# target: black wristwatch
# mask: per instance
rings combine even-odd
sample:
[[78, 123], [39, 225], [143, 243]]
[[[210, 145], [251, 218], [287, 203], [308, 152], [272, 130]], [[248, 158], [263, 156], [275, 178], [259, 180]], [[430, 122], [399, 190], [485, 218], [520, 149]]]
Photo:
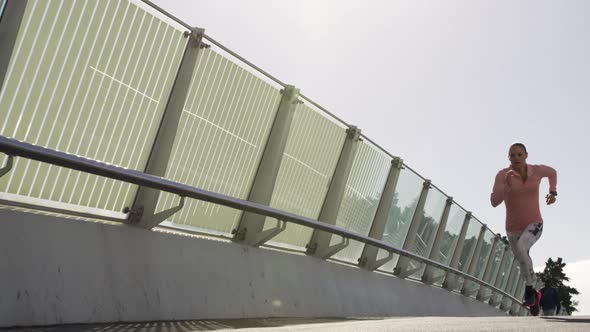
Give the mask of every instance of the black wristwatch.
[[557, 196], [558, 195], [556, 191], [550, 191], [549, 193], [554, 196]]

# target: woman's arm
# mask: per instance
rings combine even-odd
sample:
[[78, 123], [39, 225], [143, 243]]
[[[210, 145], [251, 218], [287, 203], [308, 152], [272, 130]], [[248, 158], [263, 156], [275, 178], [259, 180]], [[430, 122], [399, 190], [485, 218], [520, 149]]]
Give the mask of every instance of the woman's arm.
[[538, 165], [539, 169], [539, 173], [541, 177], [547, 177], [549, 181], [549, 192], [555, 192], [558, 190], [556, 189], [557, 183], [557, 173], [555, 169], [551, 167], [544, 165]]
[[501, 204], [504, 200], [505, 179], [506, 175], [503, 173], [505, 172], [499, 171], [496, 176], [490, 200], [491, 200], [491, 206], [496, 207]]

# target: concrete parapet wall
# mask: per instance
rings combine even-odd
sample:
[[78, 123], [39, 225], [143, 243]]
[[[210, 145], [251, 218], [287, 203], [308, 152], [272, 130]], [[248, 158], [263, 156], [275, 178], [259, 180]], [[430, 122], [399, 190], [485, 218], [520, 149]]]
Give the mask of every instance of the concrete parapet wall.
[[486, 304], [441, 289], [306, 256], [212, 240], [116, 225], [85, 222], [38, 214], [0, 209], [0, 327], [75, 323], [263, 317], [372, 317], [395, 316], [498, 316], [504, 313]]

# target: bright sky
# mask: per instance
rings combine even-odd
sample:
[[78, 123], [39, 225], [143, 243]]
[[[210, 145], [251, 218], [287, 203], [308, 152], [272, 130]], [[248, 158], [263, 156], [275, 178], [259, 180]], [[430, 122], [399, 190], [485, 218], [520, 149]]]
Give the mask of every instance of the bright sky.
[[[504, 232], [504, 206], [493, 209], [488, 201], [495, 173], [508, 165], [507, 152], [510, 142], [525, 142], [529, 151], [529, 163], [550, 165], [558, 170], [558, 204], [541, 208], [545, 221], [544, 234], [531, 252], [536, 267], [542, 265], [550, 257], [563, 257], [568, 264], [573, 286], [587, 293], [579, 297], [581, 313], [590, 315], [590, 260], [587, 238], [590, 230], [586, 212], [589, 172], [582, 170], [590, 163], [587, 145], [590, 140], [588, 131], [590, 100], [590, 1], [500, 0], [393, 1], [389, 0], [304, 0], [284, 2], [268, 0], [201, 0], [197, 1], [157, 0], [157, 4], [192, 25], [205, 28], [207, 34], [282, 81], [297, 86], [304, 94], [349, 123], [359, 126], [366, 135], [426, 177], [497, 232]], [[541, 192], [543, 197], [547, 190], [547, 182], [542, 182]]]

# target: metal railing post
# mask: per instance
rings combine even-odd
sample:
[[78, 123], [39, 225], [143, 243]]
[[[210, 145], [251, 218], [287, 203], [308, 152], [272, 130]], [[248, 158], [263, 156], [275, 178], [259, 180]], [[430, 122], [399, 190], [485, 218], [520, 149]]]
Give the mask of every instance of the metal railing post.
[[[379, 203], [370, 231], [368, 236], [375, 239], [382, 240], [385, 228], [393, 202], [393, 198], [401, 170], [403, 167], [403, 160], [400, 158], [394, 158], [391, 162], [391, 166], [389, 172]], [[392, 258], [391, 254], [385, 259], [377, 261], [377, 257], [379, 249], [373, 246], [365, 245], [359, 261], [359, 266], [368, 270], [374, 270], [381, 266]]]
[[[449, 267], [457, 269], [461, 255], [463, 250], [465, 238], [469, 225], [472, 215], [472, 213], [468, 211], [465, 216], [460, 233], [457, 238], [457, 242]], [[445, 278], [443, 282], [443, 288], [451, 290], [455, 288], [456, 278], [457, 277], [447, 272], [445, 275]]]
[[[416, 240], [418, 229], [422, 221], [424, 213], [424, 208], [425, 204], [431, 184], [431, 180], [425, 180], [423, 183], [423, 187], [420, 195], [405, 239], [403, 244], [402, 249], [409, 250], [414, 246]], [[417, 267], [409, 269], [411, 259], [404, 257], [399, 257], [396, 267], [394, 269], [394, 274], [403, 278], [407, 277], [418, 270], [421, 266], [421, 264]]]
[[4, 10], [0, 18], [0, 92], [2, 89], [14, 48], [14, 47], [25, 11], [28, 1], [29, 0], [7, 0]]
[[[474, 275], [477, 265], [483, 244], [484, 240], [485, 232], [487, 229], [486, 225], [482, 225], [479, 233], [477, 242], [470, 259], [467, 271], [467, 274]], [[469, 288], [473, 285], [465, 279], [462, 289], [461, 288], [461, 293], [468, 296], [474, 290]]]
[[[180, 65], [161, 120], [159, 129], [156, 135], [145, 169], [145, 173], [161, 177], [165, 176], [181, 116], [192, 78], [205, 29], [195, 28], [191, 31], [184, 33], [188, 40]], [[172, 213], [161, 212], [156, 216], [155, 211], [160, 192], [146, 187], [140, 187], [131, 208], [126, 210], [129, 214], [127, 223], [149, 229], [156, 226], [165, 219], [162, 215], [168, 216]], [[182, 197], [179, 207], [168, 210], [173, 213], [183, 206], [184, 200]]]
[[[354, 126], [350, 126], [347, 130], [347, 135], [338, 161], [319, 215], [318, 220], [331, 225], [335, 225], [342, 200], [344, 196], [347, 181], [351, 171], [353, 162], [358, 146], [361, 130]], [[328, 258], [345, 247], [348, 244], [346, 239], [341, 243], [330, 247], [332, 234], [314, 229], [309, 242], [306, 247], [306, 254], [324, 259]]]
[[[289, 85], [282, 90], [283, 94], [260, 161], [258, 169], [252, 184], [248, 198], [249, 201], [266, 205], [270, 205], [271, 200], [278, 174], [280, 169], [296, 106], [298, 103], [299, 89], [293, 86]], [[263, 232], [264, 225], [266, 217], [262, 215], [244, 212], [241, 217], [238, 227], [233, 231], [234, 235], [234, 241], [256, 246], [260, 245], [272, 238], [285, 229], [283, 222], [278, 221], [279, 226]]]
[[[489, 282], [489, 280], [491, 276], [492, 271], [492, 267], [498, 243], [500, 240], [498, 236], [495, 236], [494, 239], [490, 253], [488, 257], [486, 265], [482, 279], [485, 282]], [[485, 287], [480, 287], [477, 294], [476, 299], [483, 301], [484, 299]]]
[[[440, 253], [440, 248], [444, 237], [445, 231], [447, 225], [448, 219], [453, 202], [453, 198], [448, 196], [440, 221], [438, 226], [436, 235], [431, 249], [429, 255], [429, 259], [436, 261], [438, 261]], [[421, 278], [424, 283], [429, 284], [433, 283], [435, 281], [434, 274], [436, 269], [428, 265], [425, 270]]]

